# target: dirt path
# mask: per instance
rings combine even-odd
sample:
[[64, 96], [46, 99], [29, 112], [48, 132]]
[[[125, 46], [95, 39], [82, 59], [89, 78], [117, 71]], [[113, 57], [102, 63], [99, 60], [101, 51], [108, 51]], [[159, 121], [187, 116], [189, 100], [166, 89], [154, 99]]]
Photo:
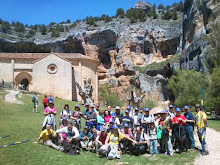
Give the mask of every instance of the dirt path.
[[23, 102], [17, 99], [16, 96], [18, 93], [19, 95], [19, 91], [10, 90], [6, 90], [8, 93], [9, 91], [9, 93], [5, 95], [5, 101], [11, 103], [19, 104], [23, 104]]
[[[210, 165], [215, 165], [220, 164], [220, 132], [218, 132], [211, 128], [207, 128], [206, 137], [206, 141], [208, 145], [209, 155], [201, 156], [195, 159], [194, 164], [197, 165], [201, 165], [205, 164]], [[199, 146], [201, 148], [200, 142], [199, 142], [197, 134], [196, 136], [195, 134], [196, 146]]]

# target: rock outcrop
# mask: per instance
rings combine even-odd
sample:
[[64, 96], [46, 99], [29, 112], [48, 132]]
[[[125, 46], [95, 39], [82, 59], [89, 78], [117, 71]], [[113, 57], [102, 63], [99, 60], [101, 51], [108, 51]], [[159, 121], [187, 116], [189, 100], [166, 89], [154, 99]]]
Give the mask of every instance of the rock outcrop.
[[[50, 37], [50, 34], [44, 35], [36, 35], [31, 43], [35, 51], [40, 51], [44, 52], [52, 49], [56, 52], [77, 52], [100, 60], [101, 64], [99, 67], [99, 79], [100, 83], [109, 83], [112, 88], [123, 100], [131, 88], [131, 84], [142, 91], [146, 96], [155, 100], [164, 101], [169, 100], [169, 93], [165, 86], [169, 78], [177, 68], [182, 69], [194, 69], [198, 71], [205, 72], [207, 68], [205, 64], [209, 59], [204, 57], [209, 45], [208, 41], [203, 37], [211, 34], [212, 30], [210, 20], [212, 18], [211, 22], [218, 20], [218, 16], [213, 17], [213, 13], [218, 13], [219, 0], [185, 0], [183, 13], [178, 13], [178, 20], [163, 20], [160, 16], [156, 19], [147, 18], [145, 22], [139, 22], [131, 25], [128, 18], [114, 18], [110, 23], [104, 23], [104, 21], [98, 21], [96, 27], [90, 27], [84, 22], [78, 23], [76, 27], [67, 33], [63, 33], [56, 39]], [[18, 46], [17, 50], [24, 52], [30, 50], [18, 45], [22, 43], [13, 42], [9, 39], [2, 39], [5, 46], [6, 45]], [[142, 8], [146, 6], [150, 7], [149, 4], [138, 2], [135, 8]], [[4, 51], [9, 47], [4, 46]]]

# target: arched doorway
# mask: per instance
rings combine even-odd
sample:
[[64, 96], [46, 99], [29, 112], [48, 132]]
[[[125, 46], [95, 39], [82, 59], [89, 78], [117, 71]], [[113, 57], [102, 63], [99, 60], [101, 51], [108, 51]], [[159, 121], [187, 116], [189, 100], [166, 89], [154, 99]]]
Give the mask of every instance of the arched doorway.
[[26, 78], [22, 80], [21, 83], [23, 86], [23, 90], [28, 90], [28, 87], [29, 83], [28, 78], [27, 80]]
[[23, 85], [22, 86], [22, 89], [25, 90], [29, 90], [29, 86], [32, 80], [32, 77], [29, 73], [25, 72], [20, 72], [15, 78], [15, 84], [18, 89], [19, 84]]

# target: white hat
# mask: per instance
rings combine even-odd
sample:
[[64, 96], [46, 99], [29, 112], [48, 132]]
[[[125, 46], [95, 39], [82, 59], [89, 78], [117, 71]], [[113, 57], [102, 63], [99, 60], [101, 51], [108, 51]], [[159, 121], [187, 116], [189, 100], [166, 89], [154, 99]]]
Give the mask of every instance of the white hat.
[[116, 106], [115, 109], [120, 109], [120, 107], [118, 106]]

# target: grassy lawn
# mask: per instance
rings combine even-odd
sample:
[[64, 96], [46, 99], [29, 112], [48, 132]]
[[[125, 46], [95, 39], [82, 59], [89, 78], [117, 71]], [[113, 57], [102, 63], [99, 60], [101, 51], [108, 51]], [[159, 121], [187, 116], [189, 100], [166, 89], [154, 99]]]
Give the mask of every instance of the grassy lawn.
[[208, 127], [211, 128], [215, 129], [216, 131], [220, 132], [220, 125], [219, 125], [220, 123], [220, 119], [212, 119], [211, 116], [208, 116]]
[[[32, 104], [31, 99], [32, 95], [23, 94], [21, 100], [25, 103], [21, 105], [16, 104], [12, 104], [4, 102], [4, 96], [6, 92], [0, 89], [0, 119], [1, 123], [0, 132], [0, 136], [9, 135], [11, 136], [0, 140], [0, 145], [8, 144], [14, 142], [21, 141], [29, 139], [30, 142], [25, 143], [7, 147], [3, 148], [0, 148], [0, 165], [9, 164], [29, 164], [27, 165], [36, 164], [88, 164], [86, 165], [93, 164], [116, 164], [116, 162], [121, 162], [117, 164], [181, 164], [193, 164], [193, 160], [199, 155], [199, 151], [190, 151], [186, 153], [178, 154], [174, 154], [174, 157], [165, 156], [164, 154], [159, 155], [155, 155], [151, 157], [147, 160], [145, 159], [146, 155], [136, 157], [136, 156], [123, 155], [121, 159], [119, 160], [108, 161], [106, 158], [98, 158], [94, 153], [86, 152], [81, 152], [80, 155], [75, 156], [71, 156], [42, 145], [42, 140], [40, 144], [33, 144], [32, 142], [36, 141], [38, 137], [41, 130], [42, 124], [44, 119], [43, 112], [43, 106], [41, 103], [43, 96], [38, 97], [39, 101], [39, 107], [40, 113], [32, 113]], [[76, 103], [55, 98], [55, 106], [57, 107], [58, 111], [56, 119], [57, 119], [57, 126], [59, 121], [58, 119], [60, 111], [63, 109], [64, 104], [68, 103], [70, 106], [70, 110], [73, 110], [73, 108]], [[85, 109], [82, 107], [80, 108], [83, 110]]]

